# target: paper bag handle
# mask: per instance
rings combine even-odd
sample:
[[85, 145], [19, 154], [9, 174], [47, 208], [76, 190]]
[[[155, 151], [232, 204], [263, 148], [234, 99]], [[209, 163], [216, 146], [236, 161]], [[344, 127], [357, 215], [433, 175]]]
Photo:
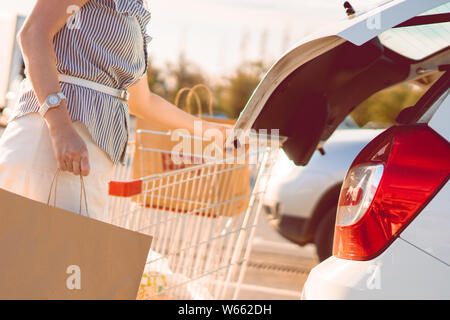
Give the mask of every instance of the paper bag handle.
[[203, 108], [198, 90], [203, 89], [205, 90], [207, 94], [208, 104], [208, 108], [209, 116], [213, 117], [213, 94], [210, 88], [203, 84], [198, 84], [191, 88], [186, 87], [179, 90], [175, 98], [175, 105], [180, 106], [180, 102], [182, 95], [186, 92], [188, 93], [186, 111], [192, 115], [192, 98], [194, 98], [197, 105], [198, 117], [201, 117], [203, 113]]
[[[187, 103], [186, 110], [189, 114], [192, 114], [192, 110], [191, 108], [192, 104], [191, 99], [192, 101], [191, 95], [192, 89], [186, 87], [179, 90], [175, 98], [175, 100], [174, 104], [179, 107], [182, 107], [180, 106], [180, 102], [182, 95], [186, 92], [190, 93], [189, 94], [187, 99]], [[202, 109], [201, 102], [200, 98], [196, 92], [193, 92], [196, 101], [198, 112], [199, 117], [200, 117], [202, 113]]]
[[[81, 216], [82, 212], [82, 200], [84, 197], [85, 206], [86, 216], [89, 217], [88, 204], [87, 199], [87, 195], [84, 180], [81, 174], [80, 177], [80, 183], [81, 187], [80, 194], [80, 202], [79, 213]], [[60, 175], [60, 170], [58, 169], [55, 174], [52, 180], [48, 197], [47, 204], [49, 207], [53, 188], [54, 190], [54, 202], [53, 206], [56, 207], [56, 201], [58, 176]]]
[[[200, 89], [204, 89], [207, 93], [208, 97], [208, 108], [209, 116], [213, 117], [213, 95], [211, 89], [207, 86], [203, 84], [197, 84], [189, 91], [187, 101], [188, 99], [188, 104], [191, 104], [191, 100], [193, 95], [197, 96], [198, 98], [199, 94], [196, 92]], [[196, 103], [199, 105], [199, 116], [201, 116], [202, 115], [201, 104]]]

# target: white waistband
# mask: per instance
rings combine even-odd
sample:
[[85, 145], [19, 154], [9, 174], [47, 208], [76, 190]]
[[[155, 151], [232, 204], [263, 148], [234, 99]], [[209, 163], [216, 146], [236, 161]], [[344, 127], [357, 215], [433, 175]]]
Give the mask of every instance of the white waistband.
[[71, 76], [63, 74], [58, 75], [60, 82], [70, 83], [76, 85], [92, 89], [112, 96], [116, 97], [125, 101], [127, 101], [129, 97], [129, 94], [127, 90], [120, 90], [91, 81], [84, 79]]

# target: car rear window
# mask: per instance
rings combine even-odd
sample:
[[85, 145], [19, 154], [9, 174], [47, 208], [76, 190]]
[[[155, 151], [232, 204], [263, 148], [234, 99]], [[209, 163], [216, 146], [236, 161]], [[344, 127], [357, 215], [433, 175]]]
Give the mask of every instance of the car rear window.
[[[415, 60], [421, 60], [437, 52], [450, 46], [450, 22], [445, 23], [417, 26], [397, 28], [386, 31], [379, 36], [381, 43], [392, 50], [408, 58]], [[450, 13], [450, 4], [446, 4], [426, 12], [422, 15], [430, 14], [445, 13]]]

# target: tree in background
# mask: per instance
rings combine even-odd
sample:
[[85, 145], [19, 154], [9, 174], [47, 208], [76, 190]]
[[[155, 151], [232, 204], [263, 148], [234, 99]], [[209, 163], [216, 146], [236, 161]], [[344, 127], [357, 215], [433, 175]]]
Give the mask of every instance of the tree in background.
[[[148, 75], [148, 83], [151, 91], [163, 97], [169, 101], [174, 102], [176, 95], [182, 88], [195, 86], [197, 84], [201, 83], [209, 85], [209, 80], [199, 67], [185, 59], [184, 54], [180, 54], [179, 59], [176, 64], [167, 63], [164, 69], [154, 67], [150, 60], [149, 62]], [[204, 97], [202, 97], [202, 104], [206, 101]]]
[[167, 99], [168, 93], [167, 87], [165, 81], [163, 77], [163, 73], [161, 69], [153, 65], [151, 60], [149, 60], [148, 65], [148, 69], [147, 74], [148, 84], [151, 91]]
[[388, 127], [391, 125], [396, 123], [396, 119], [399, 113], [405, 108], [415, 105], [425, 92], [427, 88], [411, 83], [405, 83], [386, 89], [374, 94], [356, 108], [351, 114], [351, 115], [357, 124], [362, 127], [368, 124], [376, 124], [381, 127]]
[[[214, 103], [213, 108], [215, 113], [223, 114], [230, 118], [237, 118], [249, 99], [252, 93], [256, 88], [268, 68], [261, 62], [245, 62], [236, 70], [232, 76], [226, 77], [218, 84], [212, 84], [208, 77], [203, 73], [199, 67], [185, 59], [181, 54], [177, 64], [167, 64], [164, 70], [154, 66], [149, 61], [148, 77], [148, 81], [151, 91], [163, 97], [169, 101], [174, 102], [177, 92], [181, 89], [186, 87], [190, 88], [201, 83], [210, 87], [214, 95]], [[207, 103], [206, 97], [202, 94], [200, 98], [203, 106], [206, 107]], [[182, 101], [181, 108], [185, 108], [185, 101]], [[197, 111], [194, 108], [193, 112]]]
[[226, 79], [225, 83], [215, 88], [217, 104], [216, 109], [224, 113], [229, 117], [234, 119], [237, 118], [245, 106], [267, 70], [267, 66], [261, 62], [247, 62], [242, 64], [235, 72], [233, 75]]

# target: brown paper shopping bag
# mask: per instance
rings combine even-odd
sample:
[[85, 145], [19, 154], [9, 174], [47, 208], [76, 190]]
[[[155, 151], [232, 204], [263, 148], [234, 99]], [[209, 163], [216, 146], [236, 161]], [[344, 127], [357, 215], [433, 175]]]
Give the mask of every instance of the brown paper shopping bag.
[[0, 299], [135, 299], [138, 291], [151, 242], [151, 237], [43, 204], [0, 189]]
[[[165, 200], [163, 195], [158, 195], [151, 197], [146, 197], [146, 205], [155, 208], [181, 212], [192, 212], [208, 205], [205, 201], [212, 200], [216, 203], [225, 203], [212, 209], [200, 211], [199, 215], [214, 216], [231, 216], [244, 213], [248, 206], [248, 198], [250, 194], [250, 166], [242, 164], [224, 164], [218, 165], [219, 174], [205, 175], [199, 169], [197, 177], [190, 177], [186, 180], [192, 180], [165, 189], [166, 194], [180, 195], [178, 199]], [[146, 134], [137, 134], [133, 172], [134, 178], [146, 177], [155, 174], [166, 173], [174, 170], [187, 168], [204, 162], [202, 155], [196, 153], [194, 139], [189, 143], [193, 150], [188, 150], [187, 163], [177, 164], [172, 158], [171, 151], [180, 141], [172, 141], [171, 135]], [[198, 109], [198, 116], [204, 120], [232, 126], [236, 120], [217, 119], [213, 118], [212, 101], [212, 93], [205, 85], [198, 85], [192, 88], [184, 88], [179, 91], [174, 103], [179, 106], [182, 95], [187, 93], [187, 112], [192, 113], [192, 107], [194, 100]], [[166, 128], [138, 119], [136, 126], [137, 131], [146, 131], [169, 132]], [[208, 92], [208, 109], [210, 117], [203, 117], [201, 101], [198, 92], [199, 88]], [[202, 141], [202, 151], [212, 142]], [[168, 177], [167, 184], [175, 184]], [[199, 200], [199, 192], [204, 195]], [[201, 186], [206, 190], [197, 190]], [[203, 202], [195, 206], [194, 202]], [[203, 194], [208, 190], [208, 196]], [[150, 149], [160, 151], [152, 151]]]

